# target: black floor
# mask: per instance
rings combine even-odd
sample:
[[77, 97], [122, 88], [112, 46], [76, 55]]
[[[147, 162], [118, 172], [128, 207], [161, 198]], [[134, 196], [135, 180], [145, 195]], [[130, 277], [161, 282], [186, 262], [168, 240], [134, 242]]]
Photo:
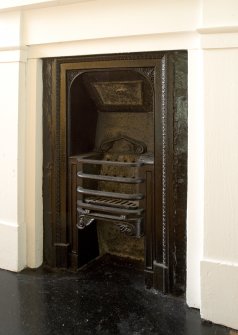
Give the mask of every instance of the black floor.
[[145, 289], [143, 283], [143, 274], [128, 263], [124, 268], [114, 260], [109, 262], [104, 259], [78, 273], [46, 271], [46, 269], [32, 270], [25, 270], [18, 274], [0, 270], [0, 335], [57, 335], [65, 334], [74, 335], [100, 334], [105, 335], [121, 334], [126, 335], [152, 334], [161, 335], [218, 335], [231, 334], [227, 328], [202, 322], [199, 315], [199, 311], [187, 308], [185, 304], [181, 299], [163, 296], [153, 291]]

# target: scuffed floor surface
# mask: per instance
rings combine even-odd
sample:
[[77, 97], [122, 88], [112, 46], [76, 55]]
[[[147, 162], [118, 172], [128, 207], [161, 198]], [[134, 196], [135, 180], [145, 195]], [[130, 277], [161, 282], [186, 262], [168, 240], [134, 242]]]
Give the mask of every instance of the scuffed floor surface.
[[199, 311], [187, 308], [185, 304], [181, 299], [161, 296], [153, 291], [145, 289], [143, 283], [143, 273], [134, 269], [129, 263], [125, 268], [113, 261], [100, 260], [77, 274], [63, 271], [51, 271], [44, 269], [39, 269], [35, 271], [29, 269], [17, 274], [2, 270], [0, 272], [0, 335], [62, 335], [86, 335], [93, 334], [112, 335], [116, 334], [127, 335], [153, 334], [158, 335], [229, 335], [230, 331], [224, 327], [202, 322], [199, 316]]

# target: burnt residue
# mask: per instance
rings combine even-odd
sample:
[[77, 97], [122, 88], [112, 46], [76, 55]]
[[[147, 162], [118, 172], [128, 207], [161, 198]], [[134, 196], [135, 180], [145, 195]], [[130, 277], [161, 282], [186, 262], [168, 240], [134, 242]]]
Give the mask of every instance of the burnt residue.
[[109, 253], [113, 255], [116, 255], [124, 257], [129, 257], [138, 260], [144, 261], [144, 238], [139, 238], [141, 239], [131, 237], [121, 233], [114, 225], [111, 225], [107, 222], [99, 222], [98, 225], [98, 234], [100, 250], [101, 254]]

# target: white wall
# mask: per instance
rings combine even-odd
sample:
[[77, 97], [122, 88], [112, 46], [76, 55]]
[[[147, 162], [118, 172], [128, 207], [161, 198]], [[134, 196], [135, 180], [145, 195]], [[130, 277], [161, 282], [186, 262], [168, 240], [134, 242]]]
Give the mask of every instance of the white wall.
[[205, 27], [210, 27], [214, 28], [221, 27], [237, 27], [238, 19], [238, 14], [237, 7], [238, 5], [237, 0], [204, 0], [203, 3], [202, 19], [203, 21], [202, 25]]
[[229, 325], [234, 328], [238, 328], [238, 292], [237, 288], [238, 270], [238, 245], [237, 241], [238, 231], [238, 208], [237, 204], [238, 196], [238, 153], [236, 149], [238, 142], [238, 103], [237, 99], [238, 85], [238, 49], [227, 49], [225, 50], [209, 50], [204, 53], [205, 129], [205, 197], [204, 238], [204, 258], [202, 262], [202, 315], [206, 318]]
[[204, 189], [204, 157], [203, 108], [203, 91], [201, 88], [203, 85], [203, 73], [201, 70], [203, 67], [203, 52], [199, 50], [190, 50], [188, 54], [188, 173], [187, 218], [187, 289], [186, 294], [187, 302], [190, 307], [200, 308], [200, 297], [201, 293], [200, 280], [200, 262], [202, 258], [203, 242]]
[[200, 18], [197, 11], [199, 1], [181, 0], [177, 6], [177, 0], [147, 0], [147, 3], [143, 0], [122, 0], [118, 1], [104, 0], [99, 0], [65, 6], [59, 6], [56, 8], [46, 8], [35, 10], [27, 10], [24, 14], [24, 23], [23, 40], [25, 45], [32, 45], [36, 44], [86, 40], [93, 39], [128, 36], [148, 35], [152, 34], [174, 32], [193, 31], [196, 27]]
[[[238, 253], [236, 240], [238, 215], [236, 202], [238, 198], [237, 183], [238, 158], [235, 150], [238, 139], [236, 130], [238, 121], [236, 95], [238, 85], [236, 75], [238, 63], [237, 59], [238, 37], [238, 2], [234, 0], [124, 0], [118, 1], [95, 0], [91, 1], [48, 1], [56, 7], [47, 7], [47, 1], [42, 2], [41, 7], [34, 8], [34, 1], [21, 4], [18, 0], [18, 8], [11, 4], [11, 11], [0, 13], [0, 31], [9, 31], [9, 38], [0, 33], [0, 92], [4, 95], [1, 99], [0, 127], [5, 120], [5, 126], [0, 136], [0, 155], [3, 172], [0, 176], [0, 184], [5, 186], [0, 191], [0, 198], [5, 199], [0, 204], [0, 267], [17, 271], [26, 265], [34, 267], [42, 262], [42, 204], [41, 191], [42, 171], [41, 121], [42, 105], [41, 57], [159, 50], [188, 49], [189, 74], [188, 78], [189, 98], [188, 206], [187, 227], [188, 236], [187, 258], [187, 301], [190, 306], [201, 307], [202, 316], [206, 319], [237, 328], [238, 287], [236, 283], [237, 275]], [[6, 82], [11, 76], [11, 94]], [[5, 145], [7, 139], [11, 134], [8, 150]], [[200, 261], [202, 265], [200, 278]]]
[[[19, 187], [21, 188], [21, 181], [24, 180], [24, 175], [18, 173], [23, 171], [20, 167], [23, 157], [19, 157], [18, 145], [19, 133], [19, 122], [21, 117], [19, 113], [20, 108], [19, 103], [19, 83], [24, 81], [24, 73], [22, 73], [24, 65], [18, 62], [6, 63], [2, 62], [0, 65], [0, 88], [0, 159], [1, 163], [0, 192], [0, 263], [2, 268], [16, 271], [25, 265], [25, 253], [24, 222], [22, 219], [22, 203], [18, 197]], [[20, 141], [24, 146], [24, 141]], [[24, 192], [22, 195], [24, 200]], [[23, 240], [21, 238], [23, 233]]]
[[19, 47], [20, 43], [21, 33], [21, 13], [19, 12], [13, 12], [11, 13], [1, 13], [0, 20], [0, 46], [1, 50], [12, 50], [12, 48], [14, 48]]

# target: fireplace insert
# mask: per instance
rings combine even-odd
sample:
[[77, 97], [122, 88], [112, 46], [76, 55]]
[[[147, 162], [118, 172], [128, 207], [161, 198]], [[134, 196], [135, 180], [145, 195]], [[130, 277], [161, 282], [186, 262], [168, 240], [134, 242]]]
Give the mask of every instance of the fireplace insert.
[[44, 257], [46, 265], [77, 270], [94, 259], [107, 253], [144, 262], [145, 283], [147, 287], [153, 287], [162, 291], [178, 294], [184, 293], [186, 278], [186, 230], [187, 140], [187, 54], [183, 51], [144, 53], [135, 54], [62, 58], [52, 58], [43, 60], [44, 88], [44, 178], [43, 182], [44, 210]]
[[[78, 229], [83, 229], [97, 219], [116, 223], [121, 232], [140, 238], [143, 234], [145, 205], [144, 202], [146, 195], [143, 188], [137, 187], [146, 182], [146, 175], [143, 170], [146, 165], [153, 165], [153, 160], [152, 156], [145, 153], [146, 149], [145, 145], [140, 144], [134, 140], [124, 137], [120, 137], [103, 143], [100, 147], [100, 153], [94, 152], [70, 158], [77, 166], [77, 174], [78, 180], [77, 187], [78, 199], [77, 203], [78, 221], [76, 225]], [[128, 142], [128, 147], [124, 146], [123, 151], [113, 150], [113, 144], [119, 142]], [[125, 190], [120, 190], [126, 185], [130, 185], [131, 193], [125, 193]], [[84, 180], [93, 181], [93, 184], [84, 187]], [[87, 173], [87, 169], [85, 166], [89, 166], [88, 170], [93, 173]], [[129, 147], [131, 143], [133, 148]]]

